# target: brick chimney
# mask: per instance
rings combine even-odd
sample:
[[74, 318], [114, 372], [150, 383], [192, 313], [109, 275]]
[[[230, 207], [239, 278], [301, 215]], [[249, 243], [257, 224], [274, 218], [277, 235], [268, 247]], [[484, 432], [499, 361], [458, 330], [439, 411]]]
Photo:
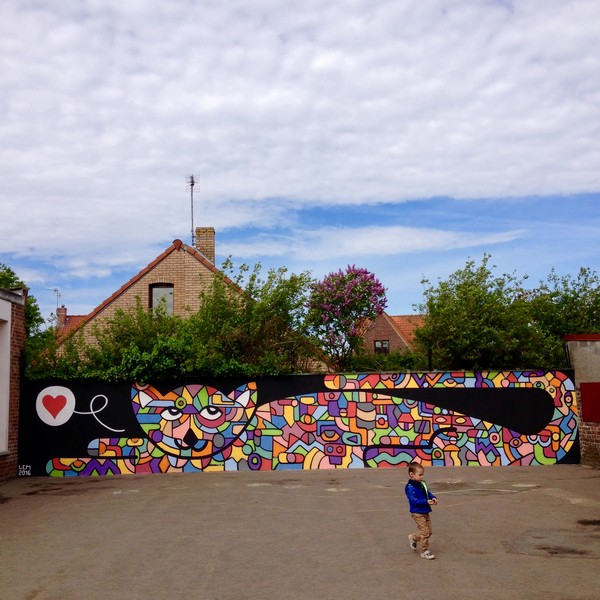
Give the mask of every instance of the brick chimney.
[[195, 237], [196, 249], [207, 259], [214, 264], [215, 260], [215, 229], [212, 227], [196, 227], [195, 232]]
[[66, 308], [63, 304], [59, 309], [58, 307], [56, 312], [57, 322], [57, 329], [61, 329], [65, 327], [67, 322], [67, 310]]

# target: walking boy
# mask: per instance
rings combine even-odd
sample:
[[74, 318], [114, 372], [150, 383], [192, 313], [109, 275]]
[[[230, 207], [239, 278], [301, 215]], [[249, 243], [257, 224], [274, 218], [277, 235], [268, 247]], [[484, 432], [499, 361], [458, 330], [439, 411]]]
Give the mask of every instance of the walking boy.
[[424, 467], [420, 464], [416, 462], [411, 462], [408, 467], [409, 480], [405, 487], [405, 492], [409, 502], [409, 510], [418, 527], [418, 532], [408, 536], [411, 549], [416, 552], [418, 542], [421, 542], [421, 557], [428, 560], [436, 558], [429, 550], [429, 539], [432, 533], [431, 521], [430, 514], [432, 510], [431, 506], [437, 504], [437, 498], [428, 489], [424, 479]]

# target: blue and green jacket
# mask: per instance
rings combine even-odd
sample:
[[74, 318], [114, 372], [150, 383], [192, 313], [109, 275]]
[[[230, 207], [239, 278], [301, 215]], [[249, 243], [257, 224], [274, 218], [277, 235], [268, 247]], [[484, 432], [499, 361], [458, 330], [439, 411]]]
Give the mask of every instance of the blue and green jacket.
[[428, 500], [436, 498], [436, 496], [431, 493], [423, 483], [417, 482], [411, 479], [410, 478], [405, 487], [405, 492], [409, 502], [409, 511], [413, 513], [423, 514], [432, 512], [431, 506], [428, 504]]

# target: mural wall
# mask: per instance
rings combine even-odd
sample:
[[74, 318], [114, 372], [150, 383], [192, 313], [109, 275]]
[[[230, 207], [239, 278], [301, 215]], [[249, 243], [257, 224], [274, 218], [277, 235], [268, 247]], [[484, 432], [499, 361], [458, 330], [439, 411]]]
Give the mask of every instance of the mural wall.
[[182, 382], [173, 386], [30, 382], [25, 383], [21, 399], [20, 475], [83, 476], [178, 472], [402, 467], [414, 459], [428, 466], [541, 465], [579, 461], [577, 410], [572, 375], [555, 371], [512, 371], [508, 372], [455, 372], [269, 377], [252, 382], [231, 381]]

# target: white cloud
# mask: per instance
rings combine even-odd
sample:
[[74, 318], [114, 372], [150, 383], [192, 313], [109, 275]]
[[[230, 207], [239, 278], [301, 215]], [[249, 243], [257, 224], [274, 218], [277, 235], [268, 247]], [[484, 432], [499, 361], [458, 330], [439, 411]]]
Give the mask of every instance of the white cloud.
[[339, 228], [329, 227], [318, 230], [298, 231], [284, 235], [263, 235], [236, 243], [225, 243], [220, 250], [227, 255], [249, 258], [281, 256], [295, 261], [310, 260], [320, 257], [324, 260], [335, 260], [349, 256], [356, 257], [400, 255], [426, 251], [445, 251], [458, 248], [487, 247], [512, 241], [522, 236], [523, 231], [512, 231], [493, 233], [454, 232], [430, 228], [414, 228], [399, 226], [372, 226], [366, 227]]
[[[443, 196], [468, 199], [582, 194], [600, 192], [600, 29], [600, 4], [593, 0], [502, 1], [458, 0], [350, 0], [346, 2], [252, 0], [159, 2], [104, 0], [51, 2], [6, 0], [0, 4], [0, 190], [0, 254], [12, 259], [30, 258], [65, 264], [67, 273], [85, 278], [135, 266], [176, 238], [186, 239], [190, 228], [186, 175], [196, 175], [196, 224], [215, 225], [217, 232], [248, 227], [268, 233], [277, 228], [307, 229], [297, 219], [305, 207], [376, 205]], [[497, 239], [484, 232], [462, 236], [437, 225], [435, 234], [408, 230], [376, 239], [363, 229], [350, 236], [362, 247], [378, 248], [381, 253], [478, 245], [478, 239], [494, 244], [521, 227], [518, 223]], [[335, 255], [348, 245], [348, 231], [304, 234], [311, 244]], [[311, 245], [299, 238], [290, 249], [298, 259], [310, 254]], [[272, 239], [258, 236], [254, 251], [275, 252]], [[289, 240], [278, 243], [279, 252], [290, 252]]]

